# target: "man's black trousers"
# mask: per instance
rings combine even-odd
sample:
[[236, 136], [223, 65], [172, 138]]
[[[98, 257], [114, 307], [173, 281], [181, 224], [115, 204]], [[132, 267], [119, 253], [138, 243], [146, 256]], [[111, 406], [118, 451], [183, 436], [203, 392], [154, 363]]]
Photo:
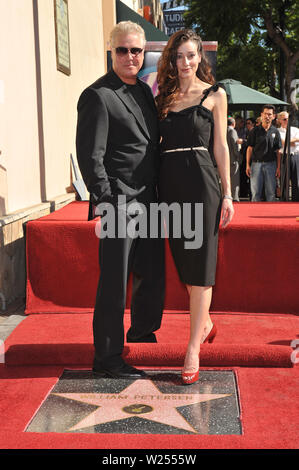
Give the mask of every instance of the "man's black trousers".
[[[122, 356], [124, 344], [124, 311], [126, 304], [127, 284], [129, 275], [132, 271], [131, 321], [131, 326], [127, 333], [128, 340], [137, 341], [159, 329], [161, 324], [164, 303], [165, 283], [165, 251], [164, 247], [165, 241], [164, 237], [154, 238], [148, 237], [146, 238], [127, 236], [125, 237], [101, 238], [99, 245], [99, 256], [100, 274], [94, 311], [93, 326], [95, 353], [95, 360], [94, 364], [98, 367], [116, 367], [123, 363]], [[127, 210], [118, 209], [118, 222], [124, 226], [131, 222], [134, 216], [129, 215]]]

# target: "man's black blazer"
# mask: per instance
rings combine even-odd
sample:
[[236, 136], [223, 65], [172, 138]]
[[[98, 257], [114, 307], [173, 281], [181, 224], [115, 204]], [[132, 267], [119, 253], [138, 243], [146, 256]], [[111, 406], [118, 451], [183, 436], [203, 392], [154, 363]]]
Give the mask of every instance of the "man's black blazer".
[[[102, 202], [110, 202], [115, 203], [118, 195], [125, 195], [128, 202], [143, 192], [147, 186], [156, 185], [159, 159], [159, 142], [152, 142], [141, 110], [129, 92], [127, 87], [112, 70], [83, 91], [79, 99], [77, 108], [78, 114], [76, 144], [77, 159], [82, 176], [90, 195], [89, 221], [93, 217], [91, 207]], [[158, 119], [154, 99], [150, 87], [137, 78], [145, 93], [148, 103], [152, 108], [155, 118]]]

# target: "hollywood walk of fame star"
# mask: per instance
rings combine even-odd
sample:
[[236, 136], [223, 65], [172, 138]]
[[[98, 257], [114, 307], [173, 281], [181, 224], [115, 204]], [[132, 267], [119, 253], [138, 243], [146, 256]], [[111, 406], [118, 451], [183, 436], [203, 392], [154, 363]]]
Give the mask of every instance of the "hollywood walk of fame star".
[[135, 381], [119, 393], [53, 393], [55, 395], [69, 399], [98, 406], [99, 407], [67, 431], [76, 431], [85, 428], [137, 416], [142, 419], [156, 422], [172, 426], [195, 433], [197, 432], [180, 413], [177, 408], [188, 405], [192, 405], [229, 396], [231, 394], [202, 394], [198, 393], [194, 394], [167, 394], [160, 391], [151, 380], [142, 380], [142, 388], [139, 381]]

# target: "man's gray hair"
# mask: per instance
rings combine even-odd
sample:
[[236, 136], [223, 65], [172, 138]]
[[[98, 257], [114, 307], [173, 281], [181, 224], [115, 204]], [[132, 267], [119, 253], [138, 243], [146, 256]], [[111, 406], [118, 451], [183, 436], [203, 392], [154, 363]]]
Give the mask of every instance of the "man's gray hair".
[[110, 34], [110, 43], [111, 47], [115, 47], [117, 35], [134, 34], [139, 34], [142, 38], [143, 36], [144, 44], [144, 46], [146, 41], [145, 34], [145, 33], [142, 27], [138, 24], [131, 21], [122, 21], [115, 25]]
[[288, 118], [289, 117], [289, 113], [287, 111], [283, 111], [277, 114], [277, 118], [280, 119], [286, 117]]

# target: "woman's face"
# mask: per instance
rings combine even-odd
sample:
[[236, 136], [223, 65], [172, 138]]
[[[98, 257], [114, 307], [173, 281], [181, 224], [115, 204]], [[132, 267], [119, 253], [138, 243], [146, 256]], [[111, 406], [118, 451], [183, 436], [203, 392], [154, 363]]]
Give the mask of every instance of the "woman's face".
[[194, 41], [188, 40], [180, 45], [177, 50], [176, 63], [177, 68], [178, 72], [178, 77], [181, 79], [190, 78], [195, 76], [198, 66], [201, 61], [201, 56], [198, 52], [198, 45]]

